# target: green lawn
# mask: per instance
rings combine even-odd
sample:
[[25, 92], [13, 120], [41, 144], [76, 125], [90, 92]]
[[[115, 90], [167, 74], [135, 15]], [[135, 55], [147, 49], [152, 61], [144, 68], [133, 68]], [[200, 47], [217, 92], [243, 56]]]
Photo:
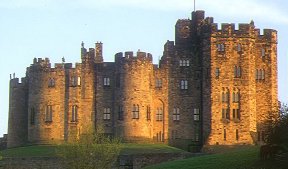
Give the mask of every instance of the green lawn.
[[[15, 148], [8, 149], [3, 151], [0, 151], [0, 156], [7, 157], [42, 157], [47, 156], [45, 157], [57, 156], [57, 146], [55, 145], [37, 145], [33, 146], [30, 146]], [[122, 149], [120, 153], [121, 154], [129, 154], [148, 153], [171, 153], [186, 152], [182, 150], [177, 148], [162, 144], [138, 144], [128, 143], [126, 144], [122, 144]]]
[[[182, 160], [178, 160], [164, 163], [148, 167], [145, 169], [288, 169], [288, 161], [286, 167], [284, 167], [283, 164], [276, 163], [272, 161], [260, 161], [259, 156], [259, 147], [255, 146], [239, 146], [235, 147], [219, 146], [215, 146], [207, 150], [210, 152], [217, 154], [206, 155], [195, 157], [190, 158]], [[57, 156], [57, 146], [38, 145], [36, 146], [30, 146], [8, 149], [0, 152], [0, 156], [7, 157], [50, 157]], [[171, 153], [186, 152], [176, 148], [161, 144], [134, 144], [122, 144], [121, 154], [128, 154], [151, 153]]]
[[1, 151], [0, 152], [0, 156], [7, 157], [51, 157], [56, 156], [56, 146], [44, 145], [37, 145], [33, 146], [29, 146], [14, 148], [8, 149]]
[[218, 152], [218, 154], [206, 155], [180, 160], [173, 161], [147, 167], [144, 169], [202, 169], [288, 169], [288, 165], [284, 166], [276, 162], [270, 160], [268, 161], [261, 161], [259, 158], [259, 147], [255, 146], [250, 146], [244, 147], [245, 146], [236, 148], [225, 149], [221, 152], [221, 147], [216, 149]]
[[125, 145], [124, 143], [121, 151], [120, 154], [135, 154], [152, 153], [175, 153], [186, 152], [186, 151], [173, 147], [163, 144], [140, 144], [130, 143], [126, 143]]

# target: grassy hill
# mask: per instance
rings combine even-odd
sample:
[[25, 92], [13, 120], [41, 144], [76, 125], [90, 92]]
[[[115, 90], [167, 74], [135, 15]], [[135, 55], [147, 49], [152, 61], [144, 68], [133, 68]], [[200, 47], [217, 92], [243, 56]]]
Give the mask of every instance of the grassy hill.
[[144, 168], [146, 169], [288, 169], [288, 161], [281, 163], [278, 161], [273, 160], [261, 161], [259, 157], [259, 147], [255, 146], [245, 146], [229, 147], [217, 146], [213, 147], [214, 151], [218, 154], [213, 154], [190, 158], [182, 160], [167, 162]]
[[[29, 146], [14, 148], [8, 149], [1, 151], [0, 152], [0, 156], [7, 157], [50, 157], [57, 156], [57, 148], [60, 146], [54, 145], [32, 145], [34, 146]], [[122, 144], [122, 149], [120, 153], [121, 154], [137, 154], [142, 153], [140, 154], [147, 153], [178, 153], [185, 152], [183, 150], [163, 144], [143, 144], [125, 143], [127, 144]]]
[[[267, 161], [261, 161], [259, 158], [259, 146], [236, 146], [232, 147], [222, 146], [214, 146], [207, 149], [205, 151], [212, 154], [203, 155], [182, 160], [171, 161], [147, 167], [145, 169], [288, 169], [288, 161], [281, 163], [278, 161], [269, 160]], [[57, 146], [45, 145], [39, 145], [35, 146], [30, 146], [8, 149], [0, 152], [0, 156], [7, 157], [52, 157], [57, 156]], [[122, 144], [123, 148], [120, 154], [134, 154], [157, 153], [180, 153], [185, 151], [176, 148], [161, 144]]]

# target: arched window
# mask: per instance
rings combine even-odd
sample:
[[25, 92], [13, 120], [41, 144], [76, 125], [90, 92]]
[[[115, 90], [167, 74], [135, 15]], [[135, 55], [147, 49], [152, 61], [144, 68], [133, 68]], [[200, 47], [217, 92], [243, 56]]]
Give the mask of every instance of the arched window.
[[238, 103], [240, 100], [240, 91], [238, 89], [234, 89], [232, 96], [232, 100], [234, 103]]
[[48, 87], [55, 87], [55, 79], [53, 78], [49, 78], [48, 83]]

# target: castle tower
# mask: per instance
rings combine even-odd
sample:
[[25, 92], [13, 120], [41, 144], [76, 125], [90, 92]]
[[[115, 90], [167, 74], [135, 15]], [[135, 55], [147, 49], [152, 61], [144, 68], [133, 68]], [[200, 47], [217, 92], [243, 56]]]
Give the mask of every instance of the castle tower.
[[8, 131], [9, 135], [8, 133], [7, 147], [9, 148], [21, 146], [26, 144], [27, 140], [27, 133], [28, 135], [27, 124], [28, 117], [27, 110], [27, 86], [26, 79], [22, 77], [22, 83], [19, 83], [19, 79], [15, 78], [10, 80], [9, 107], [9, 112]]
[[[119, 90], [116, 91], [116, 100], [115, 105], [116, 111], [122, 112], [118, 116], [119, 121], [115, 124], [118, 126], [115, 130], [117, 136], [123, 136], [125, 140], [131, 140], [135, 141], [144, 140], [152, 140], [153, 136], [152, 120], [156, 117], [152, 115], [152, 113], [156, 111], [155, 103], [152, 102], [152, 91], [151, 84], [153, 81], [153, 72], [152, 55], [148, 53], [148, 54], [138, 51], [137, 56], [133, 56], [133, 52], [125, 52], [125, 57], [119, 54], [117, 54], [116, 60], [118, 60], [117, 67], [118, 67], [117, 71], [119, 76]], [[160, 104], [158, 107], [159, 111], [163, 111], [163, 105]], [[146, 114], [151, 112], [151, 119]]]
[[51, 143], [60, 142], [64, 141], [64, 137], [65, 107], [65, 84], [66, 82], [64, 66], [65, 65], [61, 64], [56, 65], [56, 68], [51, 68], [50, 62], [48, 58], [44, 59], [38, 58], [38, 60], [35, 59], [34, 63], [27, 69], [27, 75], [29, 83], [28, 90], [29, 91], [28, 98], [28, 125], [28, 141], [31, 143]]

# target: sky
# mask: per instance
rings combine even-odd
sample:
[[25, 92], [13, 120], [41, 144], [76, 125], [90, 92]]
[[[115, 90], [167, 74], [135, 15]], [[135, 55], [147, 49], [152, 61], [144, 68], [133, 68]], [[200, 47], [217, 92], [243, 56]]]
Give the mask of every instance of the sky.
[[[118, 52], [131, 51], [135, 52], [139, 49], [152, 54], [154, 59], [155, 64], [162, 55], [164, 43], [168, 40], [174, 40], [174, 30], [177, 19], [186, 19], [191, 18], [191, 13], [194, 9], [193, 0], [98, 0], [0, 0], [0, 75], [1, 79], [0, 88], [0, 137], [7, 132], [8, 120], [9, 90], [9, 75], [15, 73], [20, 78], [25, 76], [26, 68], [33, 62], [33, 58], [42, 58], [49, 57], [52, 63], [61, 63], [61, 58], [65, 57], [66, 63], [71, 62], [71, 63], [80, 62], [80, 52], [81, 42], [84, 41], [86, 48], [94, 48], [97, 41], [101, 41], [103, 44], [104, 61], [114, 61], [114, 54]], [[205, 10], [206, 16], [214, 17], [214, 22], [221, 23], [249, 23], [253, 19], [256, 27], [261, 29], [268, 28], [276, 29], [278, 32], [278, 80], [279, 100], [288, 104], [288, 79], [286, 76], [288, 65], [288, 9], [287, 11], [288, 1], [284, 0], [243, 0], [239, 1], [223, 0], [196, 0], [196, 10]]]

